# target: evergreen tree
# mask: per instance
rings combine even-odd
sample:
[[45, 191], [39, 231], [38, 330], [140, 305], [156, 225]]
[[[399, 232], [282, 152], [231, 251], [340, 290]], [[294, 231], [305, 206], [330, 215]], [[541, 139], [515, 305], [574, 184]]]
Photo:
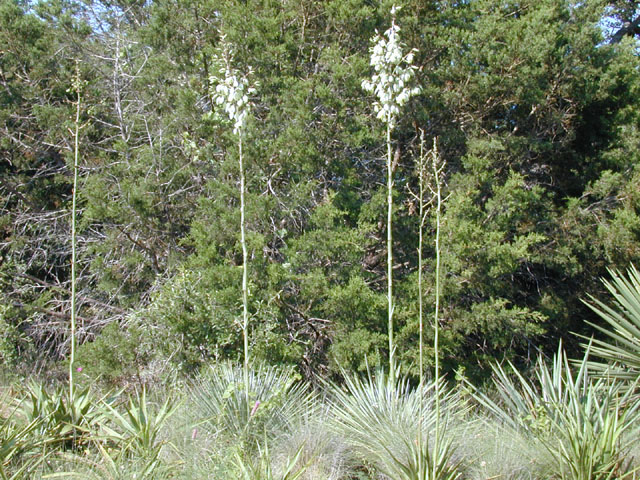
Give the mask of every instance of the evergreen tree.
[[[0, 4], [0, 196], [1, 202], [0, 329], [9, 335], [2, 345], [2, 361], [16, 361], [29, 345], [38, 358], [60, 358], [66, 354], [65, 331], [69, 316], [69, 215], [73, 105], [72, 77], [76, 58], [87, 83], [81, 143], [86, 161], [80, 171], [79, 228], [79, 359], [122, 375], [158, 374], [156, 366], [192, 371], [211, 359], [240, 358], [242, 347], [235, 317], [241, 304], [242, 250], [239, 234], [237, 163], [234, 134], [212, 118], [211, 73], [221, 31], [236, 48], [237, 68], [253, 67], [262, 92], [246, 134], [247, 225], [252, 353], [261, 360], [298, 363], [307, 375], [376, 366], [387, 359], [386, 210], [384, 126], [377, 120], [360, 82], [369, 75], [369, 39], [387, 28], [391, 1], [340, 0], [316, 1], [97, 0], [93, 1], [49, 0], [35, 4], [14, 0]], [[394, 330], [399, 362], [416, 371], [418, 339], [416, 282], [418, 221], [410, 192], [418, 189], [412, 166], [418, 153], [418, 130], [439, 138], [440, 155], [448, 161], [443, 186], [440, 342], [443, 368], [483, 375], [486, 362], [495, 358], [527, 361], [539, 350], [554, 351], [559, 337], [569, 349], [578, 348], [569, 331], [591, 332], [583, 320], [599, 321], [579, 301], [588, 293], [599, 297], [606, 266], [622, 269], [639, 258], [640, 208], [638, 157], [638, 61], [635, 40], [637, 13], [633, 2], [574, 2], [567, 0], [474, 0], [463, 2], [405, 0], [397, 16], [407, 48], [416, 49], [416, 79], [422, 94], [412, 97], [395, 123], [391, 153], [399, 160], [394, 174], [393, 225]], [[432, 223], [425, 224], [425, 317], [434, 309]], [[119, 372], [116, 344], [126, 345], [131, 367]], [[601, 29], [608, 20], [619, 28]]]

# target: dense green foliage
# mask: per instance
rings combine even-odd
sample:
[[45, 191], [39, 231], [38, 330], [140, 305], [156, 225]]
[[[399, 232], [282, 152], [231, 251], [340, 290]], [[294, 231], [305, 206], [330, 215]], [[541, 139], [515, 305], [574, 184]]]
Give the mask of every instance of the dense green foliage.
[[[251, 350], [256, 359], [297, 364], [305, 376], [363, 369], [387, 362], [385, 160], [384, 126], [375, 120], [371, 97], [360, 85], [370, 74], [368, 46], [375, 31], [388, 28], [390, 1], [83, 0], [5, 0], [0, 3], [0, 334], [0, 361], [6, 366], [27, 368], [67, 358], [70, 305], [70, 222], [74, 64], [79, 59], [85, 87], [82, 110], [78, 303], [79, 365], [114, 382], [142, 381], [195, 370], [208, 361], [241, 358], [242, 266], [236, 140], [229, 125], [213, 114], [210, 79], [222, 33], [234, 47], [237, 68], [253, 67], [258, 89], [244, 139]], [[490, 359], [530, 362], [540, 351], [553, 352], [560, 337], [571, 351], [578, 346], [570, 331], [591, 335], [596, 317], [581, 301], [586, 294], [602, 297], [600, 278], [608, 267], [622, 269], [640, 260], [639, 76], [634, 29], [603, 31], [602, 24], [633, 25], [635, 11], [625, 1], [499, 0], [441, 1], [405, 0], [397, 18], [405, 44], [416, 49], [416, 81], [422, 92], [408, 102], [392, 136], [396, 158], [393, 236], [397, 359], [407, 369], [418, 370], [417, 209], [409, 190], [415, 191], [420, 128], [437, 140], [447, 166], [442, 217], [442, 290], [440, 343], [444, 370], [485, 376]], [[433, 245], [425, 242], [425, 319], [434, 307]], [[427, 240], [436, 223], [428, 223]]]

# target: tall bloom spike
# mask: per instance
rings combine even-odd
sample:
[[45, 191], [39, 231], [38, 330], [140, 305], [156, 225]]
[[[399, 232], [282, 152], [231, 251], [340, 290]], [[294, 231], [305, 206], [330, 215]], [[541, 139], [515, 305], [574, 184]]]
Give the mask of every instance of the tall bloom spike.
[[223, 37], [221, 53], [214, 58], [214, 62], [220, 66], [218, 71], [219, 75], [213, 75], [210, 77], [211, 87], [211, 93], [214, 106], [222, 106], [228, 117], [233, 123], [233, 131], [235, 135], [240, 135], [244, 129], [250, 112], [251, 105], [249, 99], [250, 96], [256, 93], [255, 85], [250, 83], [249, 78], [253, 72], [249, 66], [247, 75], [243, 75], [236, 69], [232, 67], [231, 62], [234, 55], [230, 46]]
[[[243, 135], [251, 105], [249, 101], [249, 96], [257, 91], [246, 76], [241, 74], [231, 66], [232, 56], [231, 46], [226, 42], [223, 35], [221, 52], [222, 58], [218, 55], [214, 60], [220, 65], [219, 70], [220, 76], [211, 76], [211, 94], [214, 105], [222, 106], [229, 118], [233, 123], [233, 131], [238, 137], [238, 155], [240, 203], [240, 238], [242, 249], [242, 297], [243, 309], [241, 326], [243, 338], [244, 359], [243, 364], [243, 375], [247, 421], [251, 416], [251, 408], [249, 402], [249, 340], [248, 336], [249, 316], [248, 251], [246, 237], [245, 204], [245, 173], [243, 153]], [[252, 73], [249, 67], [248, 76]]]
[[420, 92], [419, 88], [409, 86], [415, 74], [416, 67], [412, 65], [415, 50], [411, 50], [406, 54], [402, 53], [404, 45], [400, 42], [399, 29], [395, 22], [396, 12], [400, 9], [394, 5], [391, 10], [392, 21], [391, 26], [383, 35], [376, 34], [372, 39], [371, 56], [370, 63], [375, 72], [370, 80], [363, 80], [362, 85], [363, 89], [376, 95], [377, 101], [373, 103], [376, 116], [386, 124], [387, 164], [387, 282], [388, 316], [389, 365], [391, 382], [395, 381], [395, 345], [393, 335], [393, 316], [394, 312], [393, 291], [393, 255], [392, 248], [393, 244], [392, 231], [393, 205], [393, 170], [391, 140], [391, 133], [394, 127], [401, 108], [411, 97]]
[[395, 22], [395, 16], [400, 7], [394, 5], [391, 9], [392, 21], [391, 27], [382, 35], [377, 33], [372, 39], [370, 64], [375, 72], [370, 79], [363, 80], [362, 89], [375, 94], [378, 100], [373, 105], [378, 118], [387, 124], [393, 129], [401, 109], [412, 96], [420, 92], [419, 88], [410, 86], [415, 74], [416, 67], [412, 64], [416, 52], [415, 48], [405, 54], [403, 50], [405, 46], [400, 40], [400, 29]]

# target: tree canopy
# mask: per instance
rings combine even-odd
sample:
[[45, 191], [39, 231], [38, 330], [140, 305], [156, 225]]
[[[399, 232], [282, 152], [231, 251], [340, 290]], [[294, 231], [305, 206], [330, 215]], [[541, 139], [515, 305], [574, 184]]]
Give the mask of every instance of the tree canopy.
[[[370, 39], [389, 27], [392, 2], [385, 0], [152, 0], [4, 0], [0, 5], [0, 303], [1, 363], [27, 368], [66, 358], [70, 301], [70, 218], [74, 101], [72, 78], [78, 61], [84, 88], [81, 137], [79, 308], [80, 363], [112, 379], [161, 375], [176, 369], [189, 372], [210, 361], [241, 358], [242, 256], [239, 226], [238, 161], [233, 128], [215, 113], [212, 80], [223, 40], [234, 47], [234, 69], [251, 72], [258, 90], [251, 95], [252, 113], [244, 128], [247, 238], [252, 351], [259, 360], [297, 364], [305, 375], [330, 375], [344, 368], [357, 370], [387, 362], [385, 128], [376, 118], [373, 96], [361, 86], [370, 75]], [[539, 351], [555, 352], [559, 338], [571, 349], [580, 346], [572, 332], [589, 335], [597, 318], [580, 300], [604, 294], [599, 277], [640, 261], [639, 68], [636, 39], [640, 19], [635, 2], [548, 0], [404, 0], [396, 17], [404, 43], [415, 52], [415, 82], [421, 93], [410, 98], [396, 122], [393, 137], [395, 165], [393, 241], [398, 360], [408, 369], [417, 370], [417, 240], [419, 220], [414, 198], [420, 131], [435, 139], [447, 165], [442, 218], [442, 296], [440, 322], [444, 370], [483, 376], [491, 359], [529, 363]], [[424, 246], [425, 308], [434, 308], [433, 244]], [[428, 240], [436, 224], [426, 224]]]

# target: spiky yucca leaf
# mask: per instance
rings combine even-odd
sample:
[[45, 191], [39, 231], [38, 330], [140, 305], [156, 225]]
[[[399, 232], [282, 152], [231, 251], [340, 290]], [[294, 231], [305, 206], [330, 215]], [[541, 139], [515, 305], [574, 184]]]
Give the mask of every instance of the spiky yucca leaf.
[[272, 464], [272, 460], [267, 443], [265, 441], [265, 447], [259, 449], [259, 454], [257, 459], [251, 459], [244, 455], [236, 452], [236, 463], [242, 474], [242, 480], [299, 480], [304, 473], [307, 467], [306, 465], [300, 465], [300, 459], [303, 450], [303, 446], [300, 447], [292, 458], [288, 458], [281, 472], [275, 472]]
[[525, 378], [511, 364], [509, 373], [499, 366], [495, 366], [493, 379], [498, 397], [495, 401], [477, 390], [473, 394], [478, 402], [505, 426], [505, 434], [516, 432], [523, 433], [546, 449], [553, 459], [555, 472], [563, 478], [578, 480], [602, 480], [623, 474], [623, 459], [630, 446], [630, 442], [623, 439], [623, 435], [631, 430], [638, 420], [638, 404], [630, 402], [631, 389], [622, 390], [620, 383], [602, 380], [594, 381], [588, 377], [588, 355], [580, 362], [577, 374], [572, 373], [568, 360], [561, 347], [550, 368], [539, 358], [534, 380], [530, 381]]
[[[27, 423], [17, 421], [14, 417], [15, 408], [8, 410], [8, 415], [4, 416], [4, 412], [0, 412], [0, 480], [14, 480], [31, 478], [31, 472], [45, 459], [40, 449], [43, 442], [42, 438], [34, 434], [39, 428], [41, 420], [36, 418]], [[0, 405], [6, 406], [12, 403], [8, 395], [3, 395], [0, 399]]]
[[[433, 393], [435, 383], [429, 382], [422, 392], [411, 387], [407, 378], [402, 378], [397, 374], [391, 377], [380, 371], [363, 379], [345, 374], [344, 389], [334, 385], [328, 385], [335, 420], [334, 427], [363, 457], [381, 472], [392, 478], [412, 480], [457, 478], [460, 470], [459, 462], [455, 461], [451, 438], [444, 435], [437, 444], [428, 441], [436, 422]], [[442, 400], [442, 426], [451, 425], [452, 412], [465, 410], [450, 392], [444, 392]], [[427, 448], [420, 452], [418, 445], [418, 432], [421, 427]]]
[[[213, 430], [238, 440], [246, 441], [245, 447], [253, 448], [266, 436], [270, 438], [287, 433], [294, 422], [304, 414], [315, 409], [315, 397], [290, 369], [265, 366], [259, 366], [249, 371], [249, 386], [245, 387], [242, 369], [227, 363], [212, 366], [208, 374], [199, 379], [192, 387], [192, 395], [202, 415], [202, 419], [199, 423], [207, 426]], [[248, 397], [250, 404], [246, 404]]]
[[19, 403], [16, 413], [29, 423], [38, 419], [38, 426], [37, 433], [50, 445], [61, 446], [65, 448], [77, 449], [82, 445], [86, 444], [91, 434], [97, 432], [104, 422], [106, 410], [104, 406], [112, 396], [109, 392], [101, 397], [97, 397], [92, 391], [90, 386], [75, 391], [74, 397], [70, 397], [64, 388], [59, 387], [50, 392], [42, 384], [35, 382], [30, 382], [27, 388], [27, 397]]
[[608, 337], [609, 340], [591, 339], [590, 352], [604, 361], [589, 361], [589, 367], [598, 372], [609, 376], [627, 380], [636, 380], [640, 375], [640, 272], [632, 265], [628, 271], [628, 279], [616, 271], [608, 270], [613, 281], [603, 280], [604, 285], [614, 298], [614, 305], [610, 306], [590, 296], [591, 303], [586, 303], [590, 308], [609, 324], [610, 329], [588, 322], [590, 325]]
[[125, 413], [121, 414], [117, 409], [108, 404], [104, 404], [109, 412], [109, 417], [115, 428], [107, 430], [110, 438], [117, 441], [123, 451], [130, 451], [133, 455], [150, 460], [157, 459], [163, 444], [160, 438], [161, 432], [167, 421], [180, 405], [169, 398], [156, 410], [150, 408], [150, 403], [147, 399], [146, 389], [143, 388], [142, 393], [137, 393], [135, 397], [129, 397], [129, 403], [124, 407]]
[[408, 454], [406, 458], [397, 458], [390, 449], [386, 448], [391, 460], [378, 466], [383, 473], [394, 480], [456, 480], [462, 476], [462, 469], [461, 462], [454, 459], [452, 439], [447, 437], [443, 438], [438, 437], [438, 443], [430, 446], [428, 440], [421, 448], [417, 442], [408, 442], [403, 438], [404, 445]]
[[173, 466], [164, 464], [156, 458], [150, 459], [141, 457], [137, 458], [130, 456], [125, 450], [115, 449], [107, 449], [99, 439], [93, 445], [98, 454], [83, 455], [68, 453], [61, 454], [56, 467], [56, 472], [45, 475], [41, 479], [64, 479], [69, 480], [73, 479], [88, 480], [130, 480], [134, 479], [149, 480], [167, 480], [176, 478]]

